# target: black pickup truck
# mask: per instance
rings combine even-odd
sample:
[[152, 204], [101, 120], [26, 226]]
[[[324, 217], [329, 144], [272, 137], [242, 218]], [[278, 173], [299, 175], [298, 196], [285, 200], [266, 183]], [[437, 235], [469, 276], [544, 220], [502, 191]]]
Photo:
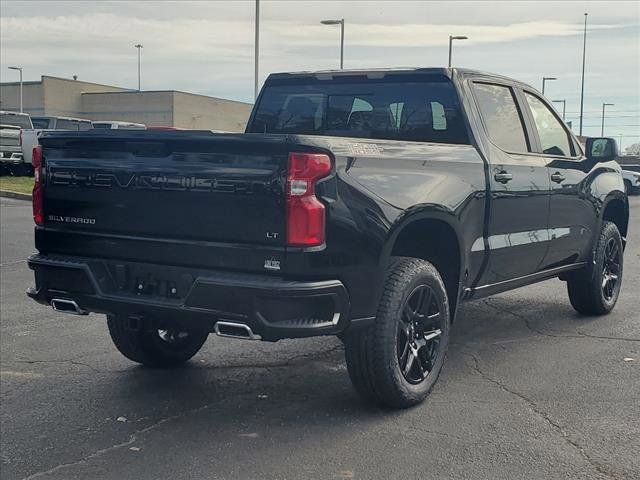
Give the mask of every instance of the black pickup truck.
[[36, 253], [27, 261], [35, 273], [35, 285], [27, 295], [60, 311], [77, 314], [104, 313], [114, 344], [129, 360], [162, 368], [189, 360], [201, 347], [211, 331], [225, 337], [266, 340], [336, 334], [344, 341], [348, 372], [358, 392], [370, 400], [393, 407], [406, 407], [423, 401], [441, 372], [458, 304], [554, 277], [566, 280], [570, 302], [583, 315], [601, 315], [614, 308], [621, 286], [628, 206], [619, 166], [613, 161], [618, 147], [610, 138], [588, 139], [585, 152], [543, 95], [527, 85], [505, 77], [461, 69], [422, 69], [343, 71], [270, 75], [263, 87], [244, 134], [218, 134], [202, 131], [97, 131], [44, 133], [34, 154], [35, 184], [33, 195]]

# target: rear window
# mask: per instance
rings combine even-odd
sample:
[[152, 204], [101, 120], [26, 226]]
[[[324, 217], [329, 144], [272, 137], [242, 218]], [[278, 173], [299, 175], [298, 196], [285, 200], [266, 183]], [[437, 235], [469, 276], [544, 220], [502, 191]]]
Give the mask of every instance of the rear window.
[[33, 128], [30, 117], [27, 115], [21, 115], [2, 113], [0, 116], [0, 124], [7, 125], [17, 126], [21, 128], [28, 129]]
[[65, 119], [61, 119], [59, 118], [56, 123], [55, 130], [64, 130], [81, 131], [88, 130], [94, 128], [90, 121], [86, 121]]
[[48, 129], [50, 124], [50, 119], [44, 118], [32, 118], [32, 121], [34, 128], [39, 129]]
[[111, 129], [111, 124], [107, 123], [98, 123], [94, 122], [93, 124], [93, 128], [96, 129]]
[[362, 76], [323, 80], [311, 78], [298, 79], [285, 85], [266, 85], [254, 118], [248, 130], [251, 133], [288, 133], [445, 143], [468, 144], [468, 137], [454, 87], [448, 78], [442, 76], [406, 75], [390, 75], [381, 79], [368, 79]]

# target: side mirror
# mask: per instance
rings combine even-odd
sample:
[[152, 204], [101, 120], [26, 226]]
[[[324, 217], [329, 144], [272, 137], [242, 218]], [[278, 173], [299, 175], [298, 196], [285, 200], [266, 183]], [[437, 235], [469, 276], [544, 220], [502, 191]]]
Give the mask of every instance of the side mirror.
[[587, 138], [586, 145], [586, 157], [597, 162], [605, 162], [615, 160], [618, 156], [618, 147], [616, 141], [612, 138], [608, 138]]

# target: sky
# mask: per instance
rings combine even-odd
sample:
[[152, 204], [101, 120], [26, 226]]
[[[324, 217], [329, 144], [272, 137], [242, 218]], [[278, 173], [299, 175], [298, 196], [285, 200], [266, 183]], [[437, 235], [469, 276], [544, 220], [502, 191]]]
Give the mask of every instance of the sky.
[[[615, 103], [607, 111], [605, 135], [621, 137], [623, 147], [640, 141], [640, 2], [536, 1], [489, 2], [321, 1], [260, 1], [260, 83], [272, 72], [332, 69], [339, 66], [339, 26], [320, 25], [319, 20], [345, 18], [345, 68], [446, 66], [449, 34], [469, 36], [468, 40], [454, 42], [453, 65], [511, 76], [541, 89], [542, 76], [558, 78], [547, 83], [545, 94], [552, 99], [566, 99], [567, 118], [577, 130], [579, 107], [584, 15], [588, 11], [584, 130], [585, 135], [599, 135], [602, 103]], [[43, 75], [70, 77], [75, 74], [81, 80], [137, 88], [137, 42], [142, 44], [142, 89], [173, 89], [250, 102], [254, 99], [254, 32], [255, 4], [253, 0], [181, 2], [161, 1], [32, 1], [24, 2], [0, 0], [0, 82], [16, 81], [18, 74], [7, 66], [24, 66], [24, 80], [37, 80]]]

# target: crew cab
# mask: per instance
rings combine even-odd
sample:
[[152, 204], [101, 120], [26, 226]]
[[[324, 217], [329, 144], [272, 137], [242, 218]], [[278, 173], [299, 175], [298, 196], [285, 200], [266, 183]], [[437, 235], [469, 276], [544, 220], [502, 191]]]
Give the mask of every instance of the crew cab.
[[566, 282], [571, 305], [583, 315], [603, 315], [614, 307], [621, 287], [629, 208], [613, 138], [589, 138], [584, 149], [544, 96], [528, 85], [506, 77], [463, 69], [422, 68], [418, 69], [334, 71], [270, 75], [260, 93], [244, 134], [219, 134], [203, 131], [130, 131], [44, 132], [34, 153], [35, 183], [33, 195], [36, 252], [27, 262], [35, 273], [35, 285], [27, 295], [64, 313], [106, 313], [109, 332], [118, 350], [130, 360], [158, 368], [186, 361], [196, 354], [211, 332], [226, 337], [266, 341], [321, 335], [338, 335], [344, 342], [348, 372], [357, 391], [368, 400], [402, 409], [424, 400], [442, 369], [455, 316], [461, 303], [556, 277]]

